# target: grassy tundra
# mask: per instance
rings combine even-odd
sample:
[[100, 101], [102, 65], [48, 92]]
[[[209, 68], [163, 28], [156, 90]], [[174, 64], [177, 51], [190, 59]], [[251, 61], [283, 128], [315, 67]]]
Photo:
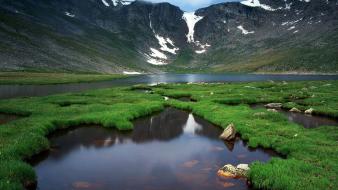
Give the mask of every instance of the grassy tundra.
[[[306, 190], [317, 189], [335, 189], [338, 185], [338, 128], [326, 126], [313, 129], [306, 129], [294, 123], [289, 122], [285, 116], [279, 113], [268, 112], [264, 109], [254, 110], [250, 108], [249, 104], [259, 103], [282, 102], [284, 108], [296, 107], [301, 110], [313, 108], [315, 114], [320, 114], [338, 118], [338, 81], [324, 81], [322, 82], [306, 82], [278, 83], [274, 82], [215, 84], [179, 84], [161, 85], [150, 87], [141, 85], [132, 87], [104, 89], [85, 92], [50, 96], [7, 100], [0, 101], [0, 112], [5, 113], [23, 115], [20, 119], [0, 125], [0, 189], [21, 189], [35, 182], [36, 178], [33, 168], [24, 161], [37, 153], [49, 148], [47, 135], [58, 129], [83, 124], [98, 124], [108, 128], [115, 127], [120, 130], [132, 130], [134, 125], [130, 122], [136, 118], [148, 115], [161, 110], [166, 106], [170, 106], [191, 111], [196, 114], [217, 125], [224, 128], [230, 123], [234, 123], [241, 136], [252, 147], [272, 148], [286, 158], [274, 158], [266, 164], [258, 163], [252, 164], [249, 178], [255, 188], [270, 189], [302, 189]], [[176, 98], [190, 96], [195, 102], [180, 102]], [[134, 89], [145, 89], [150, 90], [154, 93], [144, 93]], [[168, 101], [164, 100], [163, 96], [170, 97]]]

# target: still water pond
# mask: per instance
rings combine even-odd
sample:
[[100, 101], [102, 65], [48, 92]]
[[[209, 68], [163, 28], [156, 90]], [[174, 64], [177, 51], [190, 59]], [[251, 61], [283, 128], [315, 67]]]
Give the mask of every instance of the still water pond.
[[338, 75], [268, 75], [246, 74], [162, 74], [158, 75], [143, 75], [131, 77], [127, 78], [108, 81], [87, 83], [69, 84], [47, 85], [0, 85], [0, 99], [12, 98], [21, 97], [42, 96], [60, 93], [73, 92], [77, 92], [86, 90], [103, 88], [107, 88], [115, 86], [119, 86], [141, 84], [173, 83], [202, 82], [239, 82], [262, 81], [274, 80], [275, 81], [289, 81], [312, 80], [338, 80]]
[[206, 121], [187, 112], [168, 107], [162, 113], [146, 118], [139, 119], [134, 122], [135, 128], [132, 132], [119, 132], [115, 130], [92, 126], [81, 126], [72, 130], [60, 131], [50, 137], [52, 148], [49, 152], [37, 157], [33, 164], [38, 176], [38, 189], [60, 190], [67, 189], [111, 189], [126, 190], [131, 189], [150, 190], [154, 189], [167, 190], [193, 190], [222, 189], [226, 187], [233, 189], [249, 189], [245, 180], [237, 179], [223, 179], [217, 176], [217, 170], [226, 163], [237, 165], [241, 163], [250, 163], [257, 160], [265, 162], [276, 155], [270, 151], [248, 148], [244, 142], [238, 139], [232, 143], [225, 143], [218, 138], [222, 130]]
[[[290, 122], [293, 122], [303, 126], [305, 128], [315, 128], [323, 126], [338, 126], [338, 122], [336, 119], [325, 116], [311, 115], [310, 115], [303, 113], [291, 112], [287, 110], [283, 109], [276, 109], [278, 112], [284, 114]], [[265, 109], [264, 105], [262, 104], [257, 104], [249, 106], [254, 109]]]

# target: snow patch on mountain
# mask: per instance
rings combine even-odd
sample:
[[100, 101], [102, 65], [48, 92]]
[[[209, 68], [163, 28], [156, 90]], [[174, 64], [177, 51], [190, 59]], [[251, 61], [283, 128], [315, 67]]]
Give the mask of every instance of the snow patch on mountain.
[[182, 18], [186, 21], [189, 31], [187, 35], [186, 34], [187, 40], [189, 43], [193, 43], [194, 41], [194, 36], [195, 30], [194, 30], [196, 23], [203, 19], [203, 18], [204, 17], [195, 15], [195, 12], [186, 12], [184, 13]]
[[155, 58], [152, 57], [146, 54], [145, 55], [148, 63], [149, 63], [153, 65], [159, 65], [157, 66], [166, 65], [169, 64], [165, 61], [161, 59]]
[[254, 31], [249, 31], [245, 29], [244, 28], [241, 24], [240, 26], [236, 27], [243, 32], [241, 33], [245, 35], [249, 34], [253, 34], [256, 32]]
[[75, 17], [75, 15], [68, 12], [65, 12], [65, 15], [69, 17], [73, 17], [71, 18]]
[[166, 60], [168, 59], [167, 55], [164, 53], [162, 52], [167, 52], [175, 55], [178, 53], [176, 52], [180, 50], [179, 48], [175, 46], [174, 42], [168, 37], [164, 37], [156, 33], [155, 29], [153, 27], [151, 20], [151, 14], [149, 14], [149, 26], [158, 42], [158, 43], [160, 46], [160, 50], [158, 50], [154, 48], [150, 48], [151, 54], [149, 55], [146, 54], [148, 64], [149, 63], [155, 65], [164, 65], [168, 64]]
[[[174, 43], [173, 42], [170, 38], [165, 38], [157, 34], [155, 34], [156, 39], [158, 40], [159, 44], [162, 47], [160, 48], [163, 52], [164, 51], [171, 53], [175, 55], [177, 53], [175, 52], [179, 50], [179, 48], [175, 47]], [[168, 45], [168, 44], [171, 46], [170, 48]]]
[[206, 44], [202, 44], [198, 41], [196, 41], [196, 44], [199, 49], [200, 50], [196, 50], [195, 53], [200, 54], [206, 53], [208, 47], [210, 47], [212, 46], [207, 43]]
[[244, 0], [246, 1], [241, 1], [240, 3], [247, 6], [252, 7], [259, 7], [269, 11], [275, 11], [278, 9], [275, 9], [270, 6], [265, 4], [262, 4], [258, 1], [260, 0]]
[[291, 26], [291, 27], [286, 30], [291, 30], [295, 29], [295, 26]]
[[154, 48], [150, 48], [150, 49], [152, 53], [149, 55], [154, 58], [165, 59], [166, 61], [167, 57], [165, 54]]
[[[288, 21], [284, 22], [281, 24], [282, 26], [289, 25], [293, 25], [303, 20], [303, 18], [300, 18], [300, 19], [293, 21]], [[311, 19], [310, 18], [310, 20], [311, 20]]]
[[[129, 5], [136, 0], [111, 0], [113, 6], [124, 5]], [[109, 5], [108, 0], [101, 0], [104, 5], [108, 7], [110, 6], [110, 3]]]
[[106, 0], [102, 0], [102, 2], [105, 6], [109, 7], [110, 5]]
[[140, 75], [141, 73], [140, 72], [130, 71], [123, 71], [123, 74], [128, 75]]
[[185, 12], [183, 15], [183, 19], [187, 24], [189, 31], [187, 35], [186, 35], [188, 44], [189, 43], [193, 43], [197, 46], [198, 50], [195, 51], [195, 53], [200, 54], [204, 53], [207, 51], [207, 47], [210, 47], [210, 45], [206, 43], [207, 44], [203, 44], [198, 41], [195, 41], [194, 37], [195, 31], [195, 27], [196, 23], [197, 23], [205, 17], [195, 15], [195, 12]]

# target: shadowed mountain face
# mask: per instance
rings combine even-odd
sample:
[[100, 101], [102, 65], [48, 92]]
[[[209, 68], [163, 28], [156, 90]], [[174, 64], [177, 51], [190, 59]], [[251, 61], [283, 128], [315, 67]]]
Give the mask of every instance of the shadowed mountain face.
[[181, 71], [223, 72], [228, 71], [264, 71], [338, 72], [338, 2], [334, 0], [312, 0], [308, 2], [297, 0], [251, 0], [239, 2], [218, 4], [198, 10], [194, 13], [185, 13], [177, 7], [167, 3], [153, 4], [141, 1], [113, 0], [52, 0], [48, 1], [40, 0], [0, 0], [0, 55], [1, 63], [0, 70], [64, 71], [115, 73], [126, 71], [148, 72]]

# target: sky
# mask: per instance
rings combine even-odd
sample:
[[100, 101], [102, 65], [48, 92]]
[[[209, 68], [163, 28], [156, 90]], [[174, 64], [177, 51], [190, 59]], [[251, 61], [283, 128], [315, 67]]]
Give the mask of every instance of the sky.
[[160, 2], [168, 2], [174, 5], [179, 6], [182, 10], [187, 11], [193, 11], [199, 9], [197, 8], [202, 8], [208, 6], [212, 4], [224, 2], [235, 1], [240, 1], [238, 0], [147, 0], [149, 1], [157, 3]]

